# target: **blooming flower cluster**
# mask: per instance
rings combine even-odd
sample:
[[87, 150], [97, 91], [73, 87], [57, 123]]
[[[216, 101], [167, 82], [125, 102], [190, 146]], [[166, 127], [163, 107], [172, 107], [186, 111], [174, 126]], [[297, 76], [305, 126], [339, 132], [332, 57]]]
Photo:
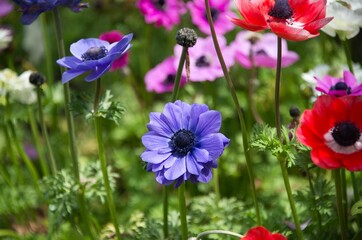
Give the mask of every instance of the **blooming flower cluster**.
[[281, 38], [294, 41], [300, 41], [315, 37], [319, 35], [319, 30], [333, 19], [330, 17], [326, 18], [326, 0], [315, 1], [313, 0], [306, 0], [302, 1], [298, 0], [235, 0], [237, 8], [243, 19], [239, 19], [232, 17], [229, 18], [233, 23], [247, 30], [254, 31], [269, 29]]
[[52, 10], [58, 6], [62, 6], [70, 8], [72, 11], [77, 12], [81, 11], [83, 8], [87, 8], [88, 7], [88, 3], [81, 3], [81, 0], [34, 0], [30, 1], [26, 0], [14, 0], [14, 2], [20, 6], [22, 14], [21, 18], [21, 22], [26, 25], [30, 24], [36, 20], [41, 13]]
[[93, 81], [99, 78], [111, 68], [114, 62], [118, 59], [129, 50], [131, 46], [130, 44], [133, 34], [129, 34], [125, 36], [119, 41], [109, 44], [109, 42], [95, 38], [83, 39], [80, 40], [75, 43], [71, 44], [70, 50], [73, 56], [65, 57], [56, 61], [58, 64], [69, 69], [63, 73], [62, 78], [62, 83], [66, 83], [76, 77], [80, 75], [89, 72], [91, 73], [84, 80], [89, 82]]
[[141, 156], [142, 160], [147, 163], [147, 170], [155, 173], [156, 179], [160, 184], [167, 185], [174, 183], [176, 188], [185, 181], [189, 180], [194, 183], [199, 182], [209, 182], [212, 176], [211, 168], [216, 168], [218, 164], [217, 160], [223, 152], [229, 141], [223, 134], [219, 133], [221, 125], [221, 115], [218, 111], [210, 110], [207, 105], [201, 104], [194, 104], [190, 105], [179, 100], [174, 103], [169, 103], [165, 105], [162, 113], [154, 112], [150, 114], [150, 121], [147, 126], [149, 132], [142, 137], [142, 142], [146, 149]]

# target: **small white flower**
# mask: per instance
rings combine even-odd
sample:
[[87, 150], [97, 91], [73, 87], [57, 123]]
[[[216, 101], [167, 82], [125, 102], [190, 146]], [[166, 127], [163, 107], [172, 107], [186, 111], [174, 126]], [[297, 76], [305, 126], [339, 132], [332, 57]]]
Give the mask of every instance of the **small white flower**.
[[12, 36], [11, 30], [3, 28], [0, 28], [0, 51], [7, 48], [12, 40], [13, 37]]
[[335, 18], [331, 22], [322, 28], [322, 31], [331, 36], [334, 37], [338, 34], [341, 39], [349, 39], [354, 37], [358, 34], [360, 29], [362, 26], [362, 0], [328, 0], [326, 7], [326, 16], [329, 17], [333, 16]]

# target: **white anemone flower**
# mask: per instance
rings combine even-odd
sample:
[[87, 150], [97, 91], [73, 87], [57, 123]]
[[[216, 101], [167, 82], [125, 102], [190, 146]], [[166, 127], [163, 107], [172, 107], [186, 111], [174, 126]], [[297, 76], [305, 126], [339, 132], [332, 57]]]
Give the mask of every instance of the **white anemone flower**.
[[337, 34], [342, 40], [354, 38], [359, 32], [362, 25], [362, 0], [328, 0], [326, 7], [326, 16], [329, 17], [333, 16], [335, 18], [331, 22], [322, 28], [322, 32], [323, 31], [334, 38]]
[[3, 28], [0, 28], [0, 51], [2, 51], [2, 50], [7, 48], [11, 42], [12, 40], [13, 39], [11, 30]]

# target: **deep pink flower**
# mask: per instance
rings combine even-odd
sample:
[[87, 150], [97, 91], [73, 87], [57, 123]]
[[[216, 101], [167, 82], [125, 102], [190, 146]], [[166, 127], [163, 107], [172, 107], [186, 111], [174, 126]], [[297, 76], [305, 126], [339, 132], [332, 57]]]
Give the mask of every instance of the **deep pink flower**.
[[358, 96], [362, 95], [362, 84], [358, 83], [355, 77], [352, 73], [348, 71], [344, 71], [343, 76], [342, 78], [337, 78], [327, 75], [323, 78], [319, 80], [316, 76], [315, 78], [317, 82], [316, 90], [326, 94], [339, 97], [342, 96], [351, 95]]
[[0, 0], [0, 17], [3, 17], [10, 13], [13, 9], [13, 5], [7, 0]]
[[[250, 69], [252, 65], [250, 54], [252, 54], [255, 68], [256, 67], [275, 68], [277, 64], [277, 35], [270, 33], [262, 34], [246, 31], [242, 31], [238, 33], [234, 42], [229, 45], [234, 49], [236, 59], [244, 68]], [[282, 39], [282, 67], [286, 67], [291, 65], [299, 59], [299, 57], [297, 53], [288, 50], [287, 44], [286, 40]]]
[[[175, 59], [174, 57], [169, 57], [148, 72], [145, 77], [145, 82], [147, 90], [148, 91], [153, 91], [157, 93], [172, 92], [173, 90], [176, 72], [177, 71], [174, 65]], [[181, 86], [182, 86], [186, 83], [186, 79], [183, 75], [181, 78]]]
[[186, 9], [182, 0], [139, 0], [137, 4], [138, 7], [145, 18], [146, 23], [154, 23], [156, 27], [164, 26], [167, 30], [171, 30], [173, 26], [180, 23], [180, 16], [186, 12]]
[[[209, 2], [210, 6], [211, 14], [216, 32], [218, 34], [224, 34], [234, 29], [235, 24], [232, 24], [226, 16], [234, 16], [236, 17], [234, 13], [229, 9], [230, 5], [230, 0], [210, 0]], [[190, 10], [192, 21], [202, 32], [206, 34], [210, 34], [210, 27], [207, 19], [205, 3], [204, 0], [195, 0], [187, 3], [188, 7]]]
[[[201, 81], [213, 81], [218, 78], [223, 76], [223, 72], [217, 56], [216, 52], [214, 48], [213, 41], [211, 36], [204, 38], [198, 38], [195, 47], [189, 48], [190, 66], [190, 81], [200, 82]], [[231, 48], [227, 46], [225, 37], [220, 35], [218, 38], [221, 50], [223, 53], [225, 62], [227, 67], [231, 67], [234, 63], [234, 55]], [[175, 55], [175, 59], [178, 59], [174, 63], [177, 68], [179, 58], [181, 57], [182, 47], [177, 44], [174, 50]], [[186, 72], [184, 70], [182, 75], [186, 76]]]
[[[99, 37], [99, 39], [104, 40], [112, 44], [112, 43], [120, 41], [123, 37], [124, 36], [121, 32], [117, 30], [115, 30], [111, 31], [102, 33]], [[110, 71], [114, 71], [122, 68], [128, 64], [129, 54], [129, 52], [127, 52], [114, 62], [111, 67]]]

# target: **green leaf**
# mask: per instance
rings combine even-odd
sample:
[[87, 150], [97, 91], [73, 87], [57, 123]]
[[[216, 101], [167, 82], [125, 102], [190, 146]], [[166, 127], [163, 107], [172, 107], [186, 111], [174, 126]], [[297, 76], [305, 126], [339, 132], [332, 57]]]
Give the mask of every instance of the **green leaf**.
[[351, 209], [351, 214], [353, 215], [362, 214], [362, 200], [360, 200], [354, 204]]

